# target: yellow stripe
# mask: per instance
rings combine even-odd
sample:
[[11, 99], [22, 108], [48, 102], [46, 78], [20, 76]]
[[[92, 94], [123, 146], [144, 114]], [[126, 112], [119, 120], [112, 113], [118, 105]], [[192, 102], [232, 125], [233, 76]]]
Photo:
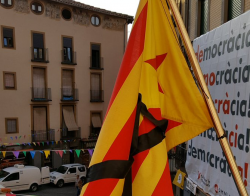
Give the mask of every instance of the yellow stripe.
[[161, 177], [163, 173], [167, 163], [167, 153], [165, 141], [164, 139], [162, 142], [151, 149], [150, 150], [148, 155], [141, 166], [133, 182], [133, 196], [151, 196]]
[[111, 192], [110, 196], [118, 196], [122, 195], [123, 191], [124, 183], [125, 180], [124, 179], [120, 179], [112, 193]]
[[89, 184], [88, 182], [87, 184], [85, 184], [82, 188], [80, 196], [81, 195], [82, 196], [85, 192]]
[[140, 76], [141, 72], [142, 59], [141, 56], [131, 71], [124, 83], [117, 95], [106, 117], [106, 119], [102, 127], [94, 153], [91, 162], [90, 166], [102, 162], [106, 154], [123, 127], [131, 115], [136, 105], [138, 99], [139, 85]]

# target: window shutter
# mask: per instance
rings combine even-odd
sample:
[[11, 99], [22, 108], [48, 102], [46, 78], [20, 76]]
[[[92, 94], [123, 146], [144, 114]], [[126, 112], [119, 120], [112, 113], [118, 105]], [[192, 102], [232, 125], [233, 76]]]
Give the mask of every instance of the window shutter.
[[43, 34], [35, 33], [33, 33], [33, 47], [36, 48], [44, 48], [44, 39]]
[[46, 131], [47, 127], [46, 112], [46, 107], [35, 107], [34, 110], [34, 122], [33, 120], [34, 126], [34, 131]]
[[63, 95], [66, 96], [72, 96], [73, 94], [73, 71], [71, 70], [63, 70], [63, 74], [62, 78], [63, 77], [62, 81], [63, 91]]
[[100, 85], [100, 74], [91, 74], [91, 90], [97, 91], [101, 90]]
[[8, 119], [7, 122], [7, 133], [16, 133], [17, 131], [17, 121], [14, 119]]
[[5, 87], [8, 88], [15, 88], [15, 79], [14, 74], [9, 73], [5, 73]]
[[34, 94], [34, 98], [45, 98], [45, 69], [41, 68], [33, 68], [33, 82]]
[[12, 38], [13, 38], [13, 29], [5, 28], [3, 28], [3, 37]]
[[240, 15], [241, 13], [241, 8], [242, 4], [241, 0], [229, 0], [228, 5], [228, 20], [230, 20]]
[[208, 21], [209, 13], [209, 4], [208, 0], [202, 0], [201, 3], [201, 18], [200, 29], [200, 33], [201, 35], [207, 32], [208, 30], [208, 23], [209, 19]]
[[63, 47], [70, 48], [72, 48], [72, 39], [71, 38], [63, 37]]

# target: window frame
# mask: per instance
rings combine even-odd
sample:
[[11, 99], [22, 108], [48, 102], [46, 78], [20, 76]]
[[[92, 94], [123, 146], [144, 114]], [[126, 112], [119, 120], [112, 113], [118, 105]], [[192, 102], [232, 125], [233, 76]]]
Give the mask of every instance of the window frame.
[[[91, 26], [98, 27], [101, 25], [101, 17], [96, 14], [92, 14], [94, 15], [91, 15], [90, 19], [90, 23], [93, 25]], [[92, 17], [97, 17], [99, 20], [99, 24], [97, 25], [92, 23]]]
[[[34, 62], [46, 62], [46, 45], [45, 32], [43, 32], [35, 31], [31, 30], [31, 46], [33, 50], [32, 52], [33, 56], [32, 57]], [[38, 49], [42, 49], [43, 53], [43, 57], [42, 59], [36, 58], [35, 60], [34, 53], [34, 45], [33, 34], [42, 34], [43, 36], [43, 48], [36, 48]], [[39, 56], [39, 53], [38, 54]]]
[[[16, 48], [16, 44], [15, 39], [16, 41], [15, 36], [15, 27], [13, 27], [1, 25], [1, 34], [2, 48], [7, 49], [11, 49], [15, 50]], [[4, 38], [3, 33], [4, 29], [12, 29], [13, 31], [12, 41], [13, 43], [13, 47], [8, 47], [4, 46]]]
[[[37, 1], [35, 0], [31, 2], [30, 5], [30, 9], [34, 14], [38, 15], [42, 15], [44, 12], [44, 6], [41, 1]], [[33, 10], [32, 7], [33, 4], [40, 4], [42, 8], [42, 11], [40, 12]]]
[[[6, 90], [17, 90], [17, 85], [16, 76], [16, 72], [3, 71], [3, 89]], [[14, 88], [6, 87], [5, 78], [5, 74], [13, 74], [14, 76]]]
[[[12, 173], [6, 177], [3, 181], [3, 182], [7, 182], [19, 180], [20, 179], [20, 175], [19, 172], [14, 172], [16, 173]], [[11, 175], [15, 175], [13, 174], [18, 174], [18, 179], [13, 180], [9, 180], [7, 181], [5, 180], [11, 176]]]
[[[12, 9], [14, 6], [14, 2], [16, 1], [12, 0], [10, 1], [12, 1], [12, 5], [10, 6], [6, 6], [0, 2], [0, 4], [3, 8], [8, 9]], [[7, 1], [9, 0], [4, 0]]]
[[74, 62], [75, 55], [74, 52], [75, 54], [74, 47], [74, 38], [73, 36], [61, 35], [61, 42], [63, 54], [61, 55], [64, 55], [64, 48], [65, 50], [64, 45], [64, 38], [68, 38], [72, 40], [71, 51], [71, 62], [69, 61], [64, 60], [64, 57], [63, 60], [62, 64], [66, 64], [75, 65]]
[[[90, 69], [99, 70], [103, 70], [104, 68], [102, 66], [102, 59], [101, 55], [102, 57], [101, 53], [102, 49], [101, 51], [101, 43], [98, 43], [90, 42], [90, 52], [91, 56], [90, 54], [91, 60], [90, 64], [91, 63]], [[100, 49], [99, 50], [99, 67], [93, 67], [92, 64], [92, 45], [99, 45]]]
[[[198, 0], [198, 4], [197, 19], [197, 37], [202, 35], [205, 34], [210, 31], [210, 9], [211, 3], [210, 5], [210, 0]], [[202, 16], [201, 17], [202, 11], [201, 12], [202, 8], [202, 2], [204, 2], [207, 1], [208, 3], [208, 8], [207, 15], [208, 13], [207, 20], [207, 31], [202, 33], [201, 32], [201, 24], [203, 21], [201, 20]]]
[[[66, 21], [71, 21], [73, 17], [73, 13], [71, 9], [67, 7], [62, 7], [61, 9], [61, 14], [62, 18]], [[64, 10], [68, 10], [71, 14], [71, 15], [70, 19], [67, 19], [63, 17], [63, 13], [62, 13]]]
[[[17, 117], [9, 117], [5, 118], [5, 133], [8, 134], [15, 134], [19, 133], [19, 122]], [[7, 121], [10, 120], [16, 120], [16, 132], [12, 132], [10, 133], [8, 132]]]

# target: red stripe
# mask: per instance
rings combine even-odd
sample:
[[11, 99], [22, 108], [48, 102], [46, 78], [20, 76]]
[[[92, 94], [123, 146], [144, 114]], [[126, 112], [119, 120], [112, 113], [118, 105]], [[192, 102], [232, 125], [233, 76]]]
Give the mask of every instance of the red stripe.
[[108, 108], [107, 112], [108, 111], [114, 100], [121, 88], [123, 84], [133, 68], [142, 53], [144, 48], [145, 34], [146, 29], [147, 11], [147, 7], [148, 3], [147, 2], [140, 14], [134, 26], [130, 35], [129, 41], [125, 52], [121, 66], [112, 95]]
[[99, 180], [91, 182], [90, 182], [87, 188], [82, 196], [110, 196], [117, 184], [119, 180], [119, 179], [101, 179], [103, 180]]
[[[103, 161], [112, 160], [128, 160], [130, 152], [132, 136], [133, 134], [134, 125], [136, 113], [136, 108], [137, 108], [136, 106], [133, 112], [120, 132], [117, 137], [114, 141], [107, 153]], [[110, 133], [112, 133], [112, 130], [110, 130]]]
[[159, 182], [158, 183], [152, 195], [153, 196], [160, 196], [165, 195], [170, 196], [174, 196], [172, 186], [170, 171], [169, 166], [169, 162], [168, 160], [164, 171]]
[[134, 156], [134, 162], [132, 166], [132, 182], [134, 181], [136, 174], [137, 176], [138, 171], [145, 159], [149, 153], [149, 150], [146, 150]]
[[167, 53], [164, 54], [156, 56], [156, 58], [145, 61], [145, 62], [150, 64], [155, 70], [157, 70], [164, 60], [166, 58], [167, 54]]
[[170, 129], [174, 129], [173, 128], [178, 126], [182, 124], [182, 123], [176, 121], [170, 120], [168, 120], [168, 126], [166, 131], [167, 133]]

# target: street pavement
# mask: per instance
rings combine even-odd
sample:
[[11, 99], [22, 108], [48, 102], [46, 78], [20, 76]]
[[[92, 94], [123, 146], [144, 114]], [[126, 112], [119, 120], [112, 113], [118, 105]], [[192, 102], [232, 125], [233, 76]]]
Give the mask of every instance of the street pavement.
[[68, 184], [63, 184], [65, 185], [61, 188], [57, 188], [54, 184], [48, 184], [40, 186], [38, 190], [35, 192], [31, 192], [30, 190], [24, 191], [19, 191], [13, 192], [14, 194], [19, 195], [27, 195], [44, 196], [75, 196], [77, 191], [76, 192], [76, 188], [73, 186], [76, 184], [72, 183], [66, 183]]

